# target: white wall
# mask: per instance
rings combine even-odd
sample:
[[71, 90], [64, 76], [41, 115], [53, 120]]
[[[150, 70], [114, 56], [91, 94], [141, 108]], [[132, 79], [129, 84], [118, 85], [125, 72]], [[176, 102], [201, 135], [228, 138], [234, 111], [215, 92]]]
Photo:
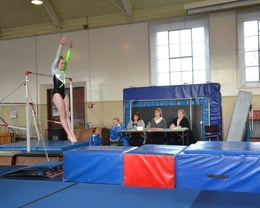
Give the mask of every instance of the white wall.
[[211, 74], [210, 77], [212, 82], [216, 82], [221, 83], [221, 91], [223, 96], [232, 95], [236, 95], [238, 87], [237, 84], [238, 75], [237, 72], [237, 46], [236, 48], [237, 41], [236, 36], [237, 38], [236, 23], [236, 14], [234, 10], [230, 12], [226, 12], [213, 14], [209, 15], [209, 26], [210, 48], [210, 70]]
[[[122, 100], [122, 89], [131, 86], [146, 86], [150, 84], [149, 49], [149, 44], [148, 23], [139, 23], [103, 28], [72, 32], [64, 34], [75, 41], [71, 60], [69, 66], [68, 76], [72, 77], [76, 85], [86, 86], [86, 101], [105, 101]], [[1, 86], [0, 99], [4, 98], [7, 95], [18, 85], [24, 81], [24, 71], [29, 70], [40, 73], [50, 74], [50, 66], [54, 58], [61, 35], [59, 34], [50, 35], [4, 41], [0, 41], [0, 68], [1, 72], [0, 81]], [[236, 11], [226, 11], [228, 12], [214, 13], [209, 15], [210, 51], [210, 59], [211, 81], [220, 83], [223, 96], [232, 96], [236, 95], [239, 88], [237, 62], [237, 34]], [[51, 78], [30, 76], [30, 80], [33, 98], [39, 103], [46, 104], [46, 89], [52, 86]], [[24, 91], [20, 90], [18, 94], [10, 97], [5, 101], [10, 102], [24, 102]], [[259, 89], [253, 89], [247, 88], [255, 94], [260, 94]]]
[[[149, 85], [149, 66], [148, 27], [147, 23], [134, 24], [89, 30], [66, 33], [64, 35], [74, 40], [74, 46], [67, 76], [72, 77], [75, 84], [86, 85], [86, 101], [101, 101], [122, 100], [122, 89], [131, 86], [144, 86]], [[0, 95], [0, 99], [9, 94], [17, 85], [25, 80], [24, 71], [28, 70], [39, 73], [50, 74], [50, 67], [55, 55], [61, 34], [50, 35], [20, 39], [4, 41], [0, 41], [0, 55], [1, 59], [0, 66], [1, 73], [0, 80], [1, 88]], [[51, 87], [52, 79], [48, 77], [37, 76], [29, 75], [31, 93], [35, 103], [38, 97], [37, 103], [46, 104], [46, 88]], [[5, 102], [24, 102], [24, 90], [20, 88], [16, 96], [10, 96]]]
[[[27, 38], [25, 39], [15, 40], [1, 41], [0, 44], [0, 84], [1, 88], [0, 93], [0, 97], [1, 101], [18, 86], [26, 80], [24, 74], [25, 70], [35, 67], [35, 55], [34, 38]], [[4, 100], [6, 102], [25, 102], [25, 91], [23, 86], [11, 96]]]

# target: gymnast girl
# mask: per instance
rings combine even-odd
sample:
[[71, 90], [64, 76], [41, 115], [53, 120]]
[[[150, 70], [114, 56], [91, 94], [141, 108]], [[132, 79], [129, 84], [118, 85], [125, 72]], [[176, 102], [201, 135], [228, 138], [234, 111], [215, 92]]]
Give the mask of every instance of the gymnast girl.
[[69, 98], [67, 94], [66, 93], [66, 85], [65, 87], [66, 79], [66, 73], [73, 45], [73, 41], [71, 40], [69, 45], [69, 49], [68, 50], [65, 58], [62, 57], [62, 49], [64, 45], [65, 45], [67, 41], [67, 37], [62, 37], [60, 41], [60, 44], [57, 51], [55, 59], [51, 67], [51, 71], [53, 79], [53, 102], [55, 105], [60, 115], [60, 120], [62, 125], [64, 129], [67, 134], [68, 139], [73, 143], [77, 142], [77, 139], [73, 131], [70, 120], [69, 115]]

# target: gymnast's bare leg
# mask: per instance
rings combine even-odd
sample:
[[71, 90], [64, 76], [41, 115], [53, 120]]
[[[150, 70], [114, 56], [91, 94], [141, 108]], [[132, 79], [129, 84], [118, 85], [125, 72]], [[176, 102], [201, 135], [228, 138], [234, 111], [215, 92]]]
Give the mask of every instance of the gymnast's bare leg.
[[56, 93], [53, 96], [53, 102], [55, 105], [57, 109], [60, 114], [60, 120], [62, 125], [64, 129], [67, 134], [69, 140], [74, 143], [75, 142], [77, 142], [77, 140], [72, 129], [69, 117], [69, 99], [67, 95], [66, 95], [64, 99], [62, 98], [60, 94]]

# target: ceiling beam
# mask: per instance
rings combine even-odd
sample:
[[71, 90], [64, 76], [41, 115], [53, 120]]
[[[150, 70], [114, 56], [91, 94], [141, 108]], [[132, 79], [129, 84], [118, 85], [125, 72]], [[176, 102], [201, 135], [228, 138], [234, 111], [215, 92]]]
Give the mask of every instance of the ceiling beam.
[[133, 6], [131, 0], [121, 0], [124, 7], [124, 9], [129, 19], [129, 20], [133, 20]]
[[241, 7], [245, 7], [255, 5], [260, 4], [260, 0], [242, 0], [244, 1], [238, 0], [208, 0], [206, 1], [198, 2], [187, 4], [184, 5], [185, 10], [189, 13], [187, 14], [194, 14], [211, 12], [216, 11], [224, 10], [233, 9]]
[[[110, 1], [116, 8], [120, 10], [120, 12], [126, 16], [127, 16], [127, 17], [129, 20], [130, 22], [133, 18], [131, 14], [132, 13], [130, 8], [130, 4], [128, 5], [127, 1], [126, 4], [125, 2], [126, 6], [125, 8], [125, 6], [123, 2], [125, 0], [122, 0], [122, 2], [124, 7], [123, 9], [120, 5], [113, 0], [110, 0]], [[129, 11], [128, 11], [125, 9], [126, 7], [128, 8]], [[128, 13], [129, 12], [129, 15]]]
[[44, 0], [43, 6], [48, 15], [52, 21], [55, 27], [59, 28], [60, 30], [62, 27], [61, 21], [57, 13], [54, 8], [51, 4], [49, 0]]

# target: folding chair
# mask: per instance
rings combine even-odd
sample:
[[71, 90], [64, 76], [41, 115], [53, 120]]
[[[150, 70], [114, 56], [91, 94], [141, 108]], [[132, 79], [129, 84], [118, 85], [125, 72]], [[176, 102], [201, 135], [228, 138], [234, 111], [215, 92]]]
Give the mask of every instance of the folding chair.
[[205, 129], [205, 139], [211, 141], [212, 138], [216, 138], [214, 139], [219, 140], [220, 136], [219, 127], [218, 125], [206, 125], [204, 131]]

